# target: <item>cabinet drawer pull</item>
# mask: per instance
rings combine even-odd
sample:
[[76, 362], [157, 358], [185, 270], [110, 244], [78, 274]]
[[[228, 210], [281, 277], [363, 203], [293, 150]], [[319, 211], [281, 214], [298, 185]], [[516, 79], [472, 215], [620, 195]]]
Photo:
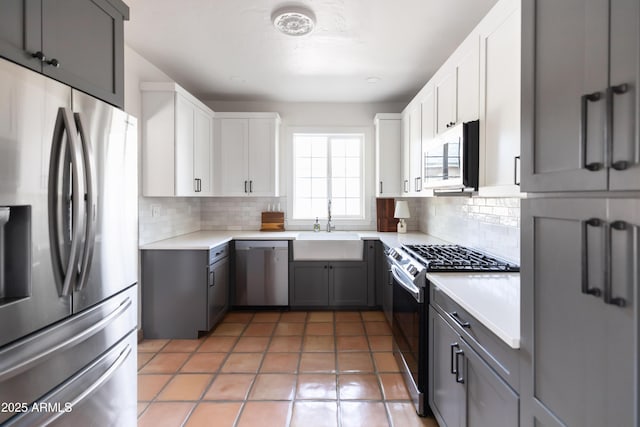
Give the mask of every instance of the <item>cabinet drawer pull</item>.
[[409, 192], [408, 184], [409, 184], [408, 180], [404, 180], [404, 192], [407, 193]]
[[459, 315], [456, 311], [452, 311], [454, 312], [449, 313], [450, 317], [459, 325], [464, 328], [471, 328], [470, 322], [462, 320]]
[[519, 156], [515, 156], [514, 159], [514, 184], [518, 186], [521, 184], [519, 180], [518, 179], [519, 174], [520, 176], [519, 169], [519, 164], [521, 160], [521, 157]]
[[582, 240], [581, 267], [582, 271], [581, 290], [582, 294], [591, 295], [597, 297], [601, 297], [601, 290], [598, 288], [589, 288], [589, 282], [588, 261], [589, 257], [588, 234], [588, 227], [600, 227], [604, 222], [597, 218], [592, 218], [582, 222]]
[[623, 221], [613, 221], [604, 229], [608, 231], [605, 242], [606, 247], [605, 250], [605, 280], [604, 295], [603, 299], [606, 304], [622, 307], [626, 307], [626, 299], [619, 297], [614, 297], [612, 287], [612, 256], [611, 252], [612, 248], [612, 230], [623, 231], [627, 231], [627, 223]]
[[457, 370], [457, 366], [454, 367], [454, 357], [455, 359], [454, 353], [454, 349], [459, 349], [459, 344], [457, 343], [454, 343], [450, 344], [450, 373], [456, 375], [457, 375], [458, 371]]
[[455, 363], [456, 377], [455, 379], [457, 383], [465, 384], [463, 383], [465, 382], [460, 367], [460, 361], [459, 356], [464, 357], [464, 351], [462, 350], [457, 350], [455, 353]]
[[248, 191], [247, 192], [247, 187], [248, 181], [245, 180], [244, 183], [244, 192], [247, 193]]
[[252, 193], [253, 191], [252, 186], [254, 185], [252, 184], [253, 182], [251, 179], [249, 182], [249, 193]]
[[379, 183], [379, 193], [382, 194], [383, 192], [383, 183], [381, 180]]
[[45, 61], [45, 63], [53, 67], [58, 68], [60, 67], [60, 64], [58, 60], [54, 58], [53, 58], [50, 60]]
[[592, 171], [597, 171], [603, 168], [603, 164], [597, 162], [587, 163], [587, 135], [588, 105], [589, 102], [595, 102], [600, 100], [602, 96], [600, 92], [594, 92], [594, 93], [582, 95], [581, 100], [580, 130], [580, 142], [582, 154], [582, 158], [581, 163], [583, 168]]

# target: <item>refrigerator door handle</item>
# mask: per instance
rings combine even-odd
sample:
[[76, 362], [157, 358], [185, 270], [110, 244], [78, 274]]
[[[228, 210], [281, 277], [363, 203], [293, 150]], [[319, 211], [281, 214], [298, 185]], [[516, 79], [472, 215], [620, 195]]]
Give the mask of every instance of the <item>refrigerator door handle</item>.
[[[84, 195], [83, 183], [84, 169], [81, 160], [82, 152], [77, 140], [77, 133], [72, 114], [68, 109], [61, 107], [58, 111], [53, 136], [49, 170], [48, 187], [49, 234], [54, 273], [60, 297], [70, 295], [72, 283], [77, 277], [81, 238], [85, 219], [85, 211], [82, 207]], [[65, 132], [67, 138], [71, 160], [72, 190], [71, 196], [72, 212], [72, 219], [71, 242], [67, 264], [65, 269], [60, 249], [61, 237], [61, 231], [58, 226], [60, 220], [58, 216], [60, 200], [58, 196], [59, 177], [61, 172], [61, 160], [66, 156], [63, 143]]]
[[[6, 425], [11, 427], [41, 425], [47, 425], [53, 422], [70, 411], [110, 379], [132, 353], [132, 347], [129, 343], [119, 346], [108, 352], [83, 369], [61, 385], [39, 399], [37, 403], [59, 404], [61, 407], [59, 411], [27, 411], [7, 421]], [[86, 382], [88, 378], [92, 379], [97, 376], [87, 387]], [[112, 362], [113, 354], [119, 351], [120, 353]]]
[[86, 189], [86, 223], [84, 245], [80, 267], [80, 278], [76, 283], [75, 290], [80, 291], [86, 286], [94, 252], [97, 221], [97, 183], [92, 144], [88, 137], [83, 124], [82, 116], [78, 113], [74, 113], [75, 122], [80, 138], [85, 169]]

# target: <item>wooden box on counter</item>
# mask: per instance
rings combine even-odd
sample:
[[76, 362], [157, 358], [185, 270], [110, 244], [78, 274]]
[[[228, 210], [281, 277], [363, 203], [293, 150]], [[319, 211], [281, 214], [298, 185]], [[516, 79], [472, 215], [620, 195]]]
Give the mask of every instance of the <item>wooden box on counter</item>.
[[285, 231], [284, 224], [284, 212], [276, 212], [271, 211], [267, 212], [262, 212], [261, 228], [260, 231]]

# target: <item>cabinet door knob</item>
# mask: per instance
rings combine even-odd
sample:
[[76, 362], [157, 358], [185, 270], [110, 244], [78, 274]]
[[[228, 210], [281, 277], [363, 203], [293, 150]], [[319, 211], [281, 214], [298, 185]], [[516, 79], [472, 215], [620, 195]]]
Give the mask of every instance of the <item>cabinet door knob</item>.
[[36, 58], [42, 62], [45, 62], [46, 60], [46, 58], [42, 51], [38, 51], [30, 55], [34, 58]]
[[59, 68], [60, 64], [58, 60], [54, 58], [53, 58], [50, 60], [45, 61], [46, 63], [47, 64], [53, 67], [58, 68]]

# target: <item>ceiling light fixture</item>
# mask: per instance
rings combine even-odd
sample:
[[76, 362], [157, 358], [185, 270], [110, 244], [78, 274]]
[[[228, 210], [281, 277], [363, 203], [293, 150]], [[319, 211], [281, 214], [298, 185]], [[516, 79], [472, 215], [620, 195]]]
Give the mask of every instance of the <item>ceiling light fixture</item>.
[[271, 16], [273, 24], [281, 33], [291, 36], [302, 36], [311, 33], [315, 27], [316, 19], [314, 13], [309, 9], [305, 7], [284, 7], [276, 10]]

